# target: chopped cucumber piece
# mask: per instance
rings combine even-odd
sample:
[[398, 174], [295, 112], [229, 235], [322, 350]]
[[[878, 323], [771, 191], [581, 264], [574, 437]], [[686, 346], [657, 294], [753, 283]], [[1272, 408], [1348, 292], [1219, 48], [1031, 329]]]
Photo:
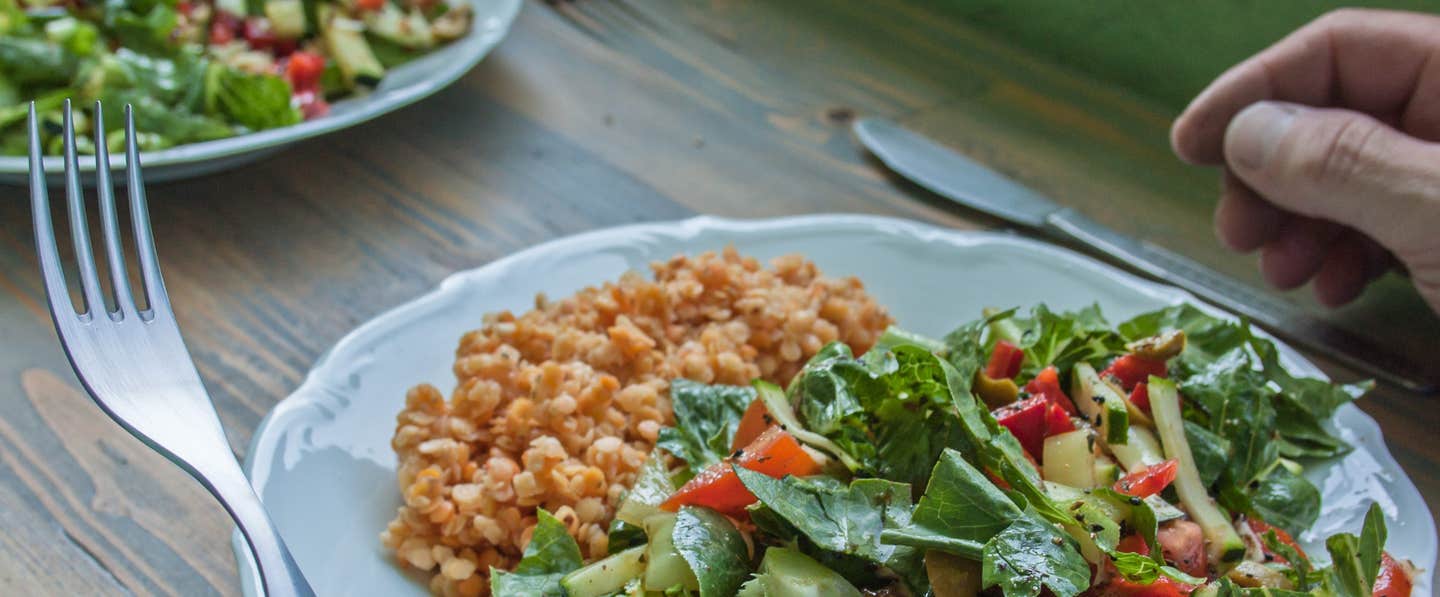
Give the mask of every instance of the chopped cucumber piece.
[[616, 513], [616, 519], [620, 520], [632, 525], [643, 527], [646, 519], [660, 512], [659, 505], [672, 494], [675, 490], [663, 461], [659, 454], [653, 452], [643, 465], [632, 488], [626, 495]]
[[[1010, 316], [992, 321], [988, 325], [989, 337], [986, 342], [991, 346], [998, 340], [1005, 340], [1017, 345], [1021, 343], [1023, 332]], [[998, 308], [987, 307], [982, 310], [982, 315], [987, 318], [994, 316], [1002, 312]]]
[[1108, 444], [1107, 447], [1123, 467], [1126, 473], [1132, 473], [1166, 461], [1159, 441], [1149, 428], [1131, 426], [1127, 432], [1127, 442], [1123, 444]]
[[1238, 563], [1245, 555], [1245, 546], [1233, 527], [1229, 516], [1217, 506], [1201, 480], [1184, 431], [1178, 391], [1172, 381], [1152, 376], [1148, 383], [1152, 411], [1166, 455], [1177, 460], [1179, 465], [1174, 486], [1184, 508], [1195, 522], [1200, 524], [1206, 536], [1210, 559], [1219, 570], [1226, 570]]
[[673, 513], [661, 512], [646, 519], [644, 527], [649, 541], [646, 551], [646, 560], [643, 584], [646, 591], [664, 591], [676, 585], [692, 591], [698, 591], [699, 583], [690, 566], [676, 548], [673, 542], [672, 535], [677, 516]]
[[317, 14], [320, 21], [320, 30], [327, 49], [339, 68], [346, 85], [351, 88], [362, 87], [372, 87], [378, 84], [385, 71], [383, 67], [375, 56], [364, 36], [363, 26], [360, 22], [337, 15], [332, 7], [322, 4], [317, 7]]
[[306, 33], [306, 21], [304, 8], [301, 0], [266, 0], [264, 7], [265, 16], [269, 19], [272, 30], [279, 39], [298, 39]]
[[1094, 478], [1097, 486], [1110, 486], [1117, 482], [1121, 476], [1119, 467], [1113, 459], [1104, 455], [1100, 455], [1095, 458], [1094, 467]]
[[1086, 418], [1102, 430], [1102, 437], [1108, 445], [1125, 445], [1128, 441], [1128, 432], [1130, 420], [1128, 402], [1121, 391], [1106, 381], [1102, 380], [1092, 366], [1087, 363], [1079, 363], [1074, 368], [1074, 377], [1072, 397], [1077, 407]]
[[1044, 439], [1042, 475], [1046, 482], [1054, 482], [1080, 488], [1091, 488], [1097, 485], [1095, 477], [1095, 458], [1093, 452], [1093, 435], [1089, 429], [1081, 429], [1059, 434]]
[[369, 32], [405, 48], [414, 49], [428, 49], [436, 44], [430, 25], [418, 10], [412, 10], [407, 13], [394, 4], [386, 2], [380, 10], [365, 12], [364, 22]]
[[641, 576], [646, 570], [644, 557], [646, 546], [642, 545], [630, 548], [590, 564], [572, 572], [563, 577], [560, 583], [567, 597], [601, 597], [621, 591], [632, 580]]
[[770, 547], [766, 552], [755, 578], [747, 584], [746, 591], [751, 591], [749, 584], [760, 584], [763, 590], [760, 594], [770, 597], [861, 597], [861, 592], [839, 574], [798, 551], [782, 547]]
[[931, 594], [940, 597], [977, 597], [980, 593], [982, 582], [981, 562], [936, 550], [930, 550], [925, 553], [924, 561], [928, 578], [931, 585]]
[[215, 6], [218, 10], [227, 12], [240, 17], [245, 17], [248, 13], [248, 5], [246, 0], [215, 0]]

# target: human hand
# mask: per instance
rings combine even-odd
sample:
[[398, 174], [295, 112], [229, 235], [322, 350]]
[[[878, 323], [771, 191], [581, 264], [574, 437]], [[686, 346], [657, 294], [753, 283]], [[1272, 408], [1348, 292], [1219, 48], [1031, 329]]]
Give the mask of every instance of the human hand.
[[1267, 281], [1280, 288], [1295, 288], [1312, 279], [1315, 296], [1328, 307], [1347, 303], [1399, 260], [1430, 307], [1440, 313], [1440, 126], [1440, 17], [1395, 11], [1343, 10], [1326, 14], [1223, 74], [1198, 96], [1172, 126], [1172, 147], [1181, 158], [1195, 164], [1224, 165], [1221, 196], [1215, 215], [1216, 232], [1224, 244], [1240, 252], [1261, 251], [1260, 266]]

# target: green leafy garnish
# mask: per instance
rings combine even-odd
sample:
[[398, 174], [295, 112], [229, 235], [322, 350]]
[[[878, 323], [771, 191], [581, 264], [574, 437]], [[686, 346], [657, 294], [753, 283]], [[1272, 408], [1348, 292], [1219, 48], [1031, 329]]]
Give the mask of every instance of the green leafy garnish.
[[675, 425], [660, 430], [657, 446], [684, 460], [689, 469], [696, 474], [730, 455], [730, 445], [744, 410], [755, 397], [755, 391], [748, 387], [703, 384], [683, 379], [672, 381], [670, 393], [676, 420]]
[[496, 596], [527, 595], [539, 597], [564, 597], [560, 581], [566, 574], [582, 567], [582, 560], [578, 545], [568, 532], [565, 525], [545, 510], [537, 510], [537, 521], [530, 543], [526, 546], [521, 560], [512, 572], [491, 568], [491, 591]]
[[1007, 597], [1034, 597], [1047, 588], [1058, 597], [1074, 597], [1090, 586], [1090, 567], [1079, 554], [1075, 540], [1046, 522], [1027, 516], [1017, 520], [990, 540], [984, 547], [982, 565], [982, 585], [988, 587], [999, 586]]
[[741, 534], [728, 519], [710, 509], [686, 506], [680, 509], [672, 533], [673, 545], [688, 564], [698, 580], [700, 597], [728, 597], [735, 594], [751, 572], [747, 546]]

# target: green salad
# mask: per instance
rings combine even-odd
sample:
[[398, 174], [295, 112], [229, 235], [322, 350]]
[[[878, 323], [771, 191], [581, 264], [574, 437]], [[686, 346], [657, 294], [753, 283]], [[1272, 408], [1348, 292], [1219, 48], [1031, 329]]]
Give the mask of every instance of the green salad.
[[1324, 541], [1330, 565], [1318, 565], [1294, 539], [1319, 517], [1321, 493], [1302, 473], [1306, 465], [1345, 454], [1351, 448], [1322, 423], [1369, 388], [1294, 377], [1279, 365], [1276, 346], [1243, 325], [1211, 317], [1190, 306], [1169, 307], [1111, 326], [1096, 308], [1061, 314], [1039, 305], [1027, 314], [997, 311], [935, 339], [892, 328], [866, 354], [855, 356], [845, 344], [828, 345], [784, 388], [758, 381], [751, 387], [711, 386], [678, 379], [670, 387], [676, 425], [666, 428], [611, 525], [609, 557], [586, 564], [563, 523], [543, 511], [516, 569], [491, 571], [494, 595], [639, 596], [1037, 596], [1410, 596], [1413, 568], [1385, 553], [1385, 519], [1374, 505], [1355, 534], [1341, 533]]
[[[113, 151], [124, 143], [119, 112], [127, 103], [133, 107], [141, 150], [152, 150], [291, 125], [327, 115], [331, 101], [375, 87], [389, 69], [466, 34], [472, 23], [469, 3], [437, 0], [0, 0], [0, 154], [24, 154], [29, 150], [23, 125], [32, 99], [43, 119], [45, 149], [52, 154], [60, 152], [61, 111], [65, 98], [76, 101], [76, 133], [90, 133], [94, 101], [104, 100], [107, 139]], [[93, 136], [77, 137], [77, 150], [94, 153]]]

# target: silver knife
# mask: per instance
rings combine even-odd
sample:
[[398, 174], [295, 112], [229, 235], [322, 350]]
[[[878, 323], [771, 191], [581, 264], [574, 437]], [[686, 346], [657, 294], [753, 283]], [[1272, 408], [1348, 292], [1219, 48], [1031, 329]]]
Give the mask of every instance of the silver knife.
[[958, 203], [1053, 237], [1081, 243], [1153, 278], [1181, 287], [1214, 305], [1247, 318], [1283, 338], [1306, 349], [1321, 352], [1350, 367], [1416, 392], [1433, 393], [1439, 384], [1427, 368], [1381, 344], [1306, 313], [1299, 308], [1156, 245], [1124, 235], [1052, 201], [1030, 189], [946, 147], [883, 119], [862, 119], [853, 126], [859, 140], [888, 167], [924, 188]]

